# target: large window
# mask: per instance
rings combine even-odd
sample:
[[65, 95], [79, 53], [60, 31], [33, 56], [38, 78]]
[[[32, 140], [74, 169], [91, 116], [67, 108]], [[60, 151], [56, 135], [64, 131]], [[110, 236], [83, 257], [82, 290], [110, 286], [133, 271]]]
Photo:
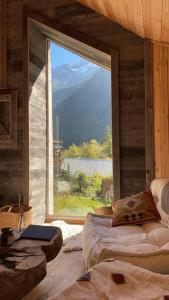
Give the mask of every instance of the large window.
[[53, 165], [49, 166], [53, 169], [53, 214], [59, 216], [85, 216], [87, 212], [94, 212], [94, 209], [100, 206], [110, 205], [113, 195], [112, 160], [112, 135], [111, 90], [111, 72], [107, 69], [55, 43], [50, 43], [51, 61], [52, 103], [53, 150]]

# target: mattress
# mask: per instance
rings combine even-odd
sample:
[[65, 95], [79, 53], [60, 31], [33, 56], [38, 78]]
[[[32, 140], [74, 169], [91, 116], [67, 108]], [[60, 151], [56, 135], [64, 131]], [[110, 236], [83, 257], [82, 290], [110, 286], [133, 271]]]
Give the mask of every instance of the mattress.
[[165, 275], [157, 274], [141, 268], [131, 265], [131, 264], [118, 261], [109, 261], [109, 260], [101, 263], [90, 269], [87, 274], [85, 274], [60, 293], [49, 299], [52, 300], [86, 300], [90, 299], [95, 300], [132, 300], [130, 299], [139, 300], [155, 300], [169, 299], [169, 275]]
[[133, 264], [134, 265], [144, 268], [157, 273], [165, 274], [169, 274], [169, 229], [161, 224], [156, 222], [139, 225], [125, 225], [116, 227], [112, 227], [112, 217], [104, 216], [100, 216], [89, 213], [86, 218], [82, 236], [83, 252], [84, 257], [87, 268], [90, 268], [103, 261], [108, 258], [112, 258]]

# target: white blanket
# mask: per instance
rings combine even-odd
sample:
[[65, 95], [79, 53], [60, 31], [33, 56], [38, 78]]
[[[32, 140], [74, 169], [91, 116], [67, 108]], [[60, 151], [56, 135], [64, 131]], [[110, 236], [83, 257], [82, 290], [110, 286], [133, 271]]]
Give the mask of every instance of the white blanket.
[[[167, 296], [169, 296], [169, 276], [156, 274], [144, 269], [134, 266], [130, 264], [117, 261], [108, 261], [99, 264], [89, 270], [86, 277], [86, 281], [76, 281], [57, 295], [49, 299], [52, 300], [90, 300], [88, 299], [97, 300], [140, 300], [162, 300], [168, 299]], [[119, 284], [113, 281], [112, 277], [113, 277], [120, 273], [124, 278], [124, 283]]]

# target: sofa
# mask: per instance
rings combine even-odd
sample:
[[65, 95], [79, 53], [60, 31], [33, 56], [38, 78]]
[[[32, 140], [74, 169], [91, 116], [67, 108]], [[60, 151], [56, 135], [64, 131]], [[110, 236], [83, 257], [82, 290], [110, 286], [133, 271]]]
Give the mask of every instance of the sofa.
[[[140, 211], [137, 215], [137, 206], [131, 198], [124, 201], [129, 201], [131, 208], [131, 215], [126, 217], [126, 224], [117, 225], [115, 221], [116, 215], [114, 209], [112, 214], [110, 209], [100, 209], [97, 214], [89, 214], [87, 215], [82, 235], [82, 250], [86, 268], [86, 272], [82, 274], [68, 286], [56, 295], [50, 298], [50, 300], [61, 300], [65, 299], [74, 300], [82, 300], [86, 299], [101, 300], [129, 299], [146, 300], [165, 300], [169, 299], [169, 178], [160, 178], [152, 181], [150, 189], [152, 191], [147, 193], [153, 199], [153, 206], [157, 212], [155, 219], [150, 208], [146, 216], [147, 220], [142, 220], [140, 216]], [[73, 246], [77, 253], [78, 246], [69, 243], [65, 249], [66, 251], [70, 248], [73, 252]], [[117, 205], [112, 204], [113, 208]], [[125, 219], [117, 219], [121, 221]], [[134, 195], [135, 198], [139, 195]]]
[[105, 216], [88, 213], [85, 223], [83, 233], [83, 252], [87, 268], [90, 268], [106, 259], [111, 258], [130, 263], [157, 273], [165, 274], [169, 274], [169, 213], [167, 203], [169, 203], [169, 179], [166, 178], [154, 179], [150, 187], [154, 200], [155, 204], [161, 218], [159, 221], [140, 224], [125, 225], [112, 227], [112, 216]]
[[[158, 220], [151, 220], [152, 214], [151, 209], [149, 212], [149, 221], [144, 222], [136, 220], [134, 213], [134, 224], [125, 224], [118, 226], [114, 223], [115, 213], [111, 214], [111, 209], [105, 210], [99, 210], [99, 214], [93, 214], [89, 213], [86, 218], [82, 236], [82, 244], [83, 252], [86, 268], [86, 272], [59, 293], [49, 300], [86, 300], [91, 298], [94, 300], [113, 300], [117, 299], [122, 300], [132, 299], [137, 300], [165, 300], [169, 299], [169, 205], [169, 178], [161, 178], [153, 180], [150, 187], [154, 205], [158, 214]], [[107, 212], [101, 216], [100, 212]]]

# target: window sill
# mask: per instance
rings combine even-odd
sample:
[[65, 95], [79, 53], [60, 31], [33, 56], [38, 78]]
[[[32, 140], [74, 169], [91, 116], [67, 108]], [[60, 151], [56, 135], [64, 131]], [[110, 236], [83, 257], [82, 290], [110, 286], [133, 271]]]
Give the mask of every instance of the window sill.
[[46, 218], [45, 222], [48, 223], [50, 223], [57, 220], [62, 220], [69, 224], [74, 224], [83, 225], [85, 221], [85, 217], [79, 217], [73, 216], [75, 217], [71, 216], [73, 217], [67, 216], [60, 216], [48, 215]]

